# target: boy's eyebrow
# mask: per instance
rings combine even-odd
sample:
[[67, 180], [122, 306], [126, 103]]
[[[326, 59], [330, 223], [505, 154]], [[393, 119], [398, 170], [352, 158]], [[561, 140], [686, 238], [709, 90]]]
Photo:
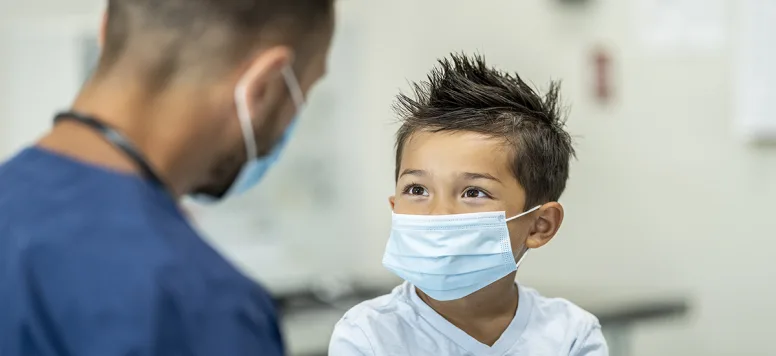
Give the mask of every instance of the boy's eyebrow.
[[472, 180], [483, 179], [495, 181], [499, 183], [502, 183], [499, 179], [489, 174], [485, 173], [479, 173], [465, 172], [460, 175], [465, 179], [468, 180]]
[[406, 169], [401, 173], [399, 177], [401, 177], [405, 175], [412, 175], [422, 177], [427, 175], [427, 172], [423, 170], [413, 169]]

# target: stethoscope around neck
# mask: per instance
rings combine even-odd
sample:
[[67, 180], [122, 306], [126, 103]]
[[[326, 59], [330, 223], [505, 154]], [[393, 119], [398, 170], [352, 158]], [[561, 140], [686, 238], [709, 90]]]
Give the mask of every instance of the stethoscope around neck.
[[110, 144], [123, 153], [135, 163], [143, 175], [153, 183], [163, 188], [169, 192], [172, 192], [153, 169], [145, 157], [128, 138], [117, 130], [96, 117], [70, 110], [72, 111], [59, 112], [54, 118], [54, 124], [66, 121], [74, 122], [86, 126], [101, 136]]

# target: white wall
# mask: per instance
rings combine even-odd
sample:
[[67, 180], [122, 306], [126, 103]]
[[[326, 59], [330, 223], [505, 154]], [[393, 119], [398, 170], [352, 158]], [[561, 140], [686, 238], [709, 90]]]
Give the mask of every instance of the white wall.
[[[389, 107], [398, 89], [407, 87], [407, 79], [420, 80], [438, 57], [455, 50], [479, 51], [498, 67], [519, 71], [540, 86], [552, 78], [564, 80], [564, 93], [572, 108], [569, 124], [578, 141], [578, 157], [564, 201], [568, 211], [567, 221], [556, 241], [531, 255], [521, 269], [523, 282], [551, 289], [584, 291], [592, 295], [617, 293], [627, 288], [652, 293], [664, 290], [684, 292], [693, 299], [695, 309], [689, 321], [641, 326], [636, 332], [636, 355], [776, 355], [776, 344], [770, 342], [771, 321], [776, 319], [776, 264], [771, 262], [776, 243], [776, 223], [772, 216], [776, 194], [776, 148], [746, 146], [733, 135], [733, 83], [731, 39], [714, 50], [656, 52], [644, 46], [637, 36], [632, 15], [635, 1], [595, 0], [583, 8], [563, 7], [556, 1], [519, 1], [399, 0], [384, 2], [342, 2], [344, 17], [360, 26], [359, 50], [349, 49], [359, 60], [353, 88], [341, 88], [350, 100], [352, 122], [336, 124], [341, 134], [337, 153], [350, 160], [339, 177], [344, 206], [333, 227], [320, 220], [314, 249], [307, 250], [315, 264], [326, 265], [326, 258], [354, 256], [356, 263], [339, 265], [327, 273], [352, 273], [372, 279], [388, 278], [379, 265], [390, 222], [386, 198], [393, 190], [393, 114]], [[612, 50], [617, 70], [616, 101], [606, 108], [592, 102], [590, 51], [601, 43]], [[100, 7], [96, 1], [30, 0], [13, 5], [5, 0], [0, 5], [0, 22], [21, 17], [39, 18], [44, 4], [47, 13], [93, 14]], [[29, 88], [15, 95], [34, 95], [30, 85], [14, 82], [0, 87], [3, 98], [10, 88]], [[727, 31], [734, 30], [735, 0], [725, 0], [729, 7], [725, 21]], [[273, 267], [257, 263], [253, 267], [260, 277]], [[9, 61], [3, 51], [0, 67]]]

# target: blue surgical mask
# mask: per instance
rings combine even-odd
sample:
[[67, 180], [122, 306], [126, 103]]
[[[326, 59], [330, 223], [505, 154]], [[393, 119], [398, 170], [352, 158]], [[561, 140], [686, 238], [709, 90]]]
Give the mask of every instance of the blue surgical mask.
[[[239, 172], [237, 177], [225, 194], [218, 198], [198, 195], [194, 197], [197, 201], [208, 203], [221, 200], [244, 193], [257, 185], [269, 170], [277, 161], [295, 129], [297, 122], [296, 115], [292, 120], [280, 140], [276, 142], [267, 155], [259, 157], [247, 94], [248, 79], [252, 78], [252, 73], [248, 72], [241, 80], [235, 90], [235, 103], [248, 159]], [[302, 111], [304, 104], [304, 95], [291, 67], [287, 66], [281, 71], [297, 110], [297, 115]]]
[[389, 270], [418, 288], [430, 297], [439, 301], [449, 301], [463, 298], [497, 281], [515, 271], [527, 252], [516, 262], [512, 252], [512, 247], [507, 222], [520, 218], [540, 208], [539, 206], [514, 217], [507, 219], [504, 212], [492, 212], [452, 215], [411, 215], [393, 214], [391, 233], [383, 259], [383, 265]]

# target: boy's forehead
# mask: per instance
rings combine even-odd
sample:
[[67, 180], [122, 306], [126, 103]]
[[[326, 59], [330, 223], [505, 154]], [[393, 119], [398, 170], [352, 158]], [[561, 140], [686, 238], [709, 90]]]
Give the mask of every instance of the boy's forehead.
[[401, 166], [406, 169], [472, 170], [485, 171], [492, 173], [500, 172], [509, 173], [510, 162], [512, 151], [504, 140], [476, 132], [464, 131], [448, 131], [436, 132], [420, 131], [412, 134], [406, 141], [403, 149]]

